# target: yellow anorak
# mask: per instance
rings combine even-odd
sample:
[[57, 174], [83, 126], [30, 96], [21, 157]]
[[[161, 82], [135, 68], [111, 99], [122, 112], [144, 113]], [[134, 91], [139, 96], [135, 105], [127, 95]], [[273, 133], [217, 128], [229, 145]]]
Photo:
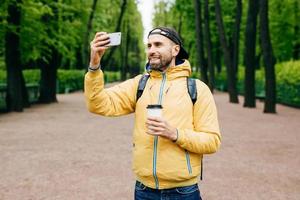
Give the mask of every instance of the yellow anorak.
[[[85, 75], [85, 95], [88, 108], [90, 112], [106, 116], [119, 116], [135, 112], [135, 122], [133, 134], [133, 170], [138, 180], [148, 187], [162, 189], [191, 185], [197, 183], [199, 175], [201, 171], [201, 163], [203, 154], [208, 154], [216, 152], [220, 145], [221, 138], [217, 116], [217, 111], [213, 97], [209, 89], [204, 83], [199, 80], [196, 81], [197, 91], [197, 102], [193, 105], [187, 89], [187, 78], [191, 73], [191, 68], [189, 63], [186, 59], [182, 64], [168, 68], [166, 72], [150, 71], [150, 76], [142, 95], [136, 103], [136, 96], [138, 84], [142, 75], [137, 76], [113, 87], [104, 89], [103, 71], [89, 72]], [[162, 137], [155, 137], [146, 133], [147, 104], [161, 104], [163, 108], [163, 118], [172, 126], [178, 128], [178, 138], [176, 142], [171, 141]]]

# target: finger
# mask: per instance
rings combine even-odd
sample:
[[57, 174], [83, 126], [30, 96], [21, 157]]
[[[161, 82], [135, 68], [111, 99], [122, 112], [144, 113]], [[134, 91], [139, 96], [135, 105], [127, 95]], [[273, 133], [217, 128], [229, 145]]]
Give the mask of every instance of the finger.
[[163, 132], [164, 130], [165, 129], [161, 127], [149, 126], [148, 125], [148, 129], [151, 131], [159, 132]]
[[110, 40], [106, 40], [102, 41], [94, 42], [92, 44], [92, 47], [99, 47], [108, 45], [110, 42]]
[[111, 38], [106, 35], [101, 35], [101, 36], [94, 38], [95, 39], [91, 42], [96, 43], [100, 41], [109, 40], [111, 40], [109, 39]]
[[161, 122], [163, 121], [163, 118], [159, 117], [154, 117], [150, 116], [148, 117], [147, 118], [147, 119], [152, 121]]
[[160, 122], [148, 120], [146, 121], [146, 125], [150, 126], [161, 127], [165, 127], [165, 126], [164, 122]]
[[149, 130], [147, 130], [146, 133], [153, 136], [160, 136], [160, 132], [156, 132]]
[[153, 121], [146, 121], [146, 125], [149, 126], [155, 126], [156, 127], [160, 125], [156, 122], [154, 121]]
[[98, 32], [96, 33], [94, 38], [96, 38], [103, 35], [107, 35], [107, 32]]

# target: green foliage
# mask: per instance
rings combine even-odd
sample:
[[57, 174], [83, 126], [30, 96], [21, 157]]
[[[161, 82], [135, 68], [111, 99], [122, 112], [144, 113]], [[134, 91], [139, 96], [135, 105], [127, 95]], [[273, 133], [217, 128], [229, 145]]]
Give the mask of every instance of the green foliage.
[[58, 70], [58, 74], [57, 91], [59, 93], [68, 93], [72, 91], [81, 90], [83, 89], [84, 76], [85, 72], [84, 70]]
[[[83, 28], [82, 15], [87, 13], [87, 7], [78, 3], [70, 4], [52, 1], [47, 1], [47, 3], [43, 3], [40, 1], [24, 0], [22, 11], [21, 43], [22, 55], [22, 62], [26, 64], [27, 63], [34, 62], [40, 59], [48, 61], [51, 57], [52, 53], [51, 48], [56, 49], [65, 58], [63, 59], [73, 63], [76, 58], [76, 53], [75, 49], [80, 48], [82, 35], [81, 29]], [[57, 16], [53, 15], [57, 12]]]
[[[105, 69], [111, 71], [120, 71], [121, 67], [125, 65], [124, 61], [124, 57], [125, 53], [127, 40], [129, 40], [128, 55], [128, 66], [130, 66], [129, 71], [135, 71], [139, 72], [141, 67], [144, 66], [145, 58], [143, 39], [143, 27], [141, 19], [142, 19], [141, 14], [137, 10], [137, 6], [134, 0], [127, 0], [126, 9], [121, 25], [122, 38], [121, 45], [114, 48], [117, 48], [113, 56], [109, 62], [111, 66], [105, 66]], [[114, 32], [118, 21], [121, 9], [120, 8], [123, 0], [115, 0], [113, 4], [111, 0], [101, 0], [101, 4], [99, 1], [97, 8], [94, 18], [94, 24], [92, 33], [90, 35], [90, 41], [93, 38], [95, 33], [99, 31]], [[110, 52], [111, 48], [109, 48], [104, 55], [104, 59]]]
[[295, 106], [300, 107], [300, 61], [291, 61], [284, 63], [280, 63], [280, 64], [276, 66], [277, 76], [277, 95], [278, 101], [291, 105]]
[[298, 3], [298, 8], [300, 8], [300, 4], [299, 0], [286, 0], [282, 1], [276, 0], [270, 0], [270, 6], [269, 10], [270, 24], [271, 37], [275, 56], [279, 61], [283, 61], [290, 60], [292, 57], [293, 44], [294, 42], [294, 34], [298, 40], [300, 35], [296, 36], [294, 30], [296, 24], [299, 23], [299, 19], [297, 20], [295, 15], [297, 14], [295, 8], [295, 3]]
[[167, 1], [159, 1], [155, 6], [155, 10], [153, 24], [155, 26], [167, 26], [172, 27], [179, 32], [182, 38], [185, 49], [190, 53], [190, 58], [189, 60], [192, 66], [194, 66], [196, 62], [196, 55], [195, 57], [196, 49], [196, 39], [195, 26], [194, 19], [195, 19], [193, 3], [188, 0], [177, 0], [171, 3]]
[[105, 83], [110, 83], [118, 81], [120, 81], [121, 77], [120, 73], [119, 72], [107, 71], [104, 73], [104, 77]]
[[2, 70], [0, 70], [0, 84], [6, 84], [6, 71]]
[[[287, 62], [280, 63], [275, 66], [276, 76], [276, 82], [277, 86], [276, 90], [277, 94], [277, 102], [297, 107], [300, 107], [300, 61], [291, 61]], [[256, 70], [255, 78], [255, 82], [256, 98], [265, 98], [265, 80], [264, 69], [259, 69], [261, 70]], [[216, 88], [222, 91], [227, 91], [226, 74], [224, 70], [219, 74], [217, 74], [215, 84]], [[244, 94], [244, 67], [240, 66], [238, 74], [238, 81], [237, 86], [239, 94]]]
[[4, 59], [0, 57], [0, 70], [4, 70], [5, 68], [5, 66]]
[[[23, 70], [24, 80], [25, 78], [25, 83], [30, 84], [38, 84], [40, 80], [40, 71], [38, 70]], [[7, 79], [7, 74], [5, 70], [0, 70], [0, 84], [6, 84], [7, 80], [6, 77]]]
[[[299, 30], [300, 13], [300, 0], [285, 0], [281, 1], [277, 0], [269, 0], [269, 15], [271, 36], [274, 53], [278, 62], [286, 61], [293, 58], [293, 49], [295, 44], [300, 42], [299, 32], [296, 32], [296, 27], [297, 25]], [[171, 26], [178, 30], [183, 38], [185, 47], [190, 52], [190, 63], [195, 67], [196, 59], [195, 54], [196, 50], [195, 45], [195, 40], [196, 36], [194, 23], [195, 24], [194, 8], [193, 1], [183, 0], [177, 0], [171, 1], [161, 0], [156, 3], [153, 24], [155, 26], [162, 25]], [[236, 1], [224, 0], [221, 1], [223, 20], [228, 41], [233, 32], [236, 5]], [[242, 17], [241, 26], [239, 60], [241, 65], [243, 65], [245, 46], [245, 29], [247, 17], [247, 13], [248, 1], [242, 1]], [[209, 1], [210, 23], [210, 29], [213, 46], [213, 53], [217, 48], [219, 38], [216, 26], [214, 1]], [[261, 54], [259, 41], [259, 37], [257, 34], [257, 55]], [[202, 9], [202, 16], [204, 12], [203, 8], [204, 6], [204, 1], [201, 1]], [[259, 35], [259, 22], [258, 22], [257, 29]]]
[[[58, 51], [60, 58], [58, 67], [67, 68], [86, 68], [82, 64], [82, 53], [86, 45], [82, 43], [87, 29], [87, 24], [91, 11], [93, 0], [80, 1], [74, 0], [62, 1], [64, 0], [50, 0], [46, 1], [34, 0], [24, 0], [21, 6], [22, 10], [20, 33], [20, 46], [22, 66], [26, 68], [37, 68], [41, 60], [48, 62], [51, 59], [53, 50]], [[129, 51], [130, 55], [128, 63], [131, 66], [139, 67], [144, 64], [145, 58], [143, 40], [143, 28], [140, 14], [137, 10], [136, 4], [134, 0], [127, 0], [127, 5], [124, 17], [121, 24], [122, 40], [125, 41], [126, 32], [130, 29], [130, 44]], [[120, 8], [123, 0], [98, 0], [91, 31], [89, 41], [91, 41], [95, 33], [99, 31], [114, 32], [120, 13]], [[4, 46], [5, 30], [8, 29], [6, 20], [7, 16], [7, 5], [10, 0], [3, 0], [0, 5], [0, 69], [4, 69]], [[126, 43], [122, 42], [121, 46], [117, 47], [119, 52], [115, 53], [112, 59], [113, 69], [118, 70], [122, 64], [122, 56], [120, 51], [124, 51], [124, 47]], [[9, 27], [13, 29], [18, 27]]]
[[32, 70], [23, 70], [23, 72], [24, 78], [26, 83], [35, 84], [39, 84], [40, 78], [40, 71], [38, 70], [34, 70], [30, 69]]
[[[83, 89], [85, 70], [67, 70], [59, 69], [58, 71], [57, 78], [58, 76], [57, 83], [57, 92], [60, 93], [68, 93], [74, 91], [81, 90]], [[40, 80], [40, 71], [36, 69], [33, 69], [29, 70], [23, 70], [23, 74], [25, 79], [26, 85], [37, 85], [38, 87]], [[105, 83], [109, 83], [113, 82], [120, 81], [120, 72], [106, 71], [104, 74]], [[6, 71], [2, 70], [0, 70], [0, 83], [1, 87], [5, 87], [6, 85]]]

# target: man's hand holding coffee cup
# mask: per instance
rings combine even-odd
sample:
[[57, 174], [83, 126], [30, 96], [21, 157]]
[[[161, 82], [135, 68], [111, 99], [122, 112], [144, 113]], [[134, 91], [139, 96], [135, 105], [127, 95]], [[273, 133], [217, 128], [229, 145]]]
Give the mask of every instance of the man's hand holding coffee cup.
[[177, 140], [177, 129], [169, 125], [167, 121], [162, 118], [162, 109], [163, 109], [162, 105], [158, 104], [151, 104], [147, 106], [147, 115], [148, 115], [146, 123], [148, 129], [146, 133], [155, 136], [161, 136], [170, 140], [175, 141]]
[[97, 32], [95, 35], [94, 39], [91, 41], [90, 46], [91, 51], [90, 56], [90, 68], [98, 68], [101, 59], [104, 54], [106, 49], [109, 47], [105, 46], [110, 43], [110, 39], [107, 33], [105, 32]]
[[176, 128], [173, 127], [169, 125], [169, 124], [167, 121], [160, 117], [156, 117], [148, 116], [146, 123], [148, 129], [146, 132], [147, 134], [155, 136], [159, 136], [175, 141], [177, 140], [177, 132]]

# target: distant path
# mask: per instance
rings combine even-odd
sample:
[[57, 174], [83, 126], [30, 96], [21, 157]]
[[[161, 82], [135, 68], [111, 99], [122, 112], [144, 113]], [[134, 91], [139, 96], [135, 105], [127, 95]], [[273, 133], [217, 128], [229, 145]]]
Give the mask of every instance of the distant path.
[[[107, 200], [133, 199], [134, 176], [131, 170], [131, 131], [133, 127], [133, 115], [116, 118], [107, 118], [90, 114], [86, 109], [82, 92], [58, 96], [59, 103], [47, 105], [36, 105], [22, 113], [12, 113], [0, 115], [0, 200]], [[205, 200], [282, 200], [300, 200], [300, 110], [278, 105], [278, 115], [262, 114], [262, 104], [258, 102], [258, 109], [244, 109], [241, 102], [239, 105], [229, 104], [227, 94], [217, 92], [215, 96], [218, 108], [221, 127], [223, 137], [221, 149], [218, 153], [204, 158], [204, 179], [200, 184], [202, 194]]]

